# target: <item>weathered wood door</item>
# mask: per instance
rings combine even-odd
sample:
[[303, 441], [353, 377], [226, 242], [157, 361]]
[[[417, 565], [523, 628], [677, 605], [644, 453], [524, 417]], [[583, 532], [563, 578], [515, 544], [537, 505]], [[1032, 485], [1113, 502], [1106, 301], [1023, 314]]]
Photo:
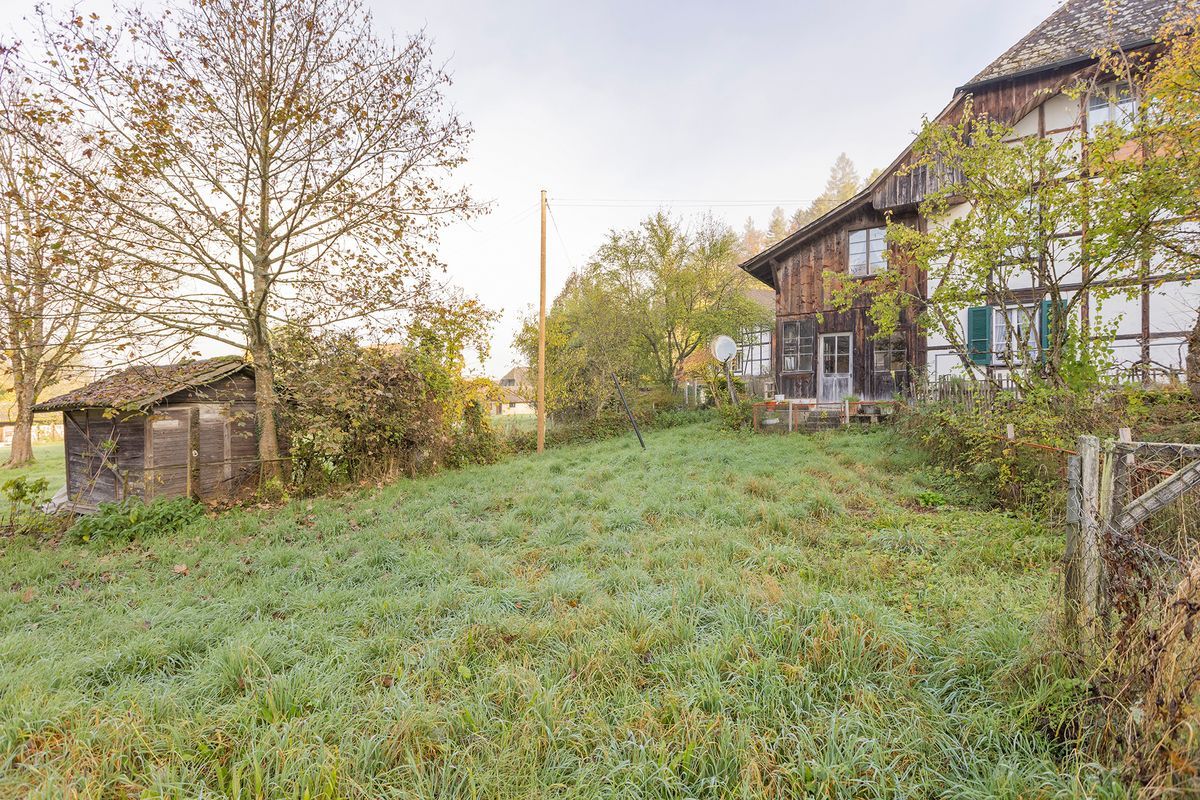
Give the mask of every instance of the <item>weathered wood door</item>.
[[145, 449], [145, 497], [147, 501], [162, 498], [171, 498], [196, 495], [198, 489], [197, 468], [199, 420], [198, 408], [170, 408], [155, 411], [146, 421]]
[[820, 336], [819, 378], [818, 401], [822, 403], [830, 403], [839, 402], [852, 394], [852, 371], [853, 367], [852, 346], [852, 337], [850, 333], [833, 333]]

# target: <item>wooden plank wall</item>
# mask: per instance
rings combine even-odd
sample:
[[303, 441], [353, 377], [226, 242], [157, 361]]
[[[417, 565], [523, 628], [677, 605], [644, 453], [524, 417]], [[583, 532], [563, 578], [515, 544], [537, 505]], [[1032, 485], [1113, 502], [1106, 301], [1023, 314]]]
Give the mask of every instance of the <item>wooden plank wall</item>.
[[127, 496], [140, 496], [143, 489], [143, 459], [145, 414], [114, 415], [110, 412], [93, 409], [66, 412], [64, 416], [65, 448], [67, 459], [67, 487], [71, 500], [86, 508], [93, 508], [101, 502], [117, 502]]
[[163, 408], [195, 407], [199, 409], [198, 454], [198, 495], [202, 500], [219, 499], [233, 493], [250, 477], [257, 474], [257, 445], [254, 396], [255, 388], [253, 374], [248, 371], [227, 377], [208, 385], [183, 391], [166, 398]]
[[[1043, 102], [1077, 80], [1080, 72], [1068, 68], [1017, 80], [1005, 80], [970, 91], [975, 114], [984, 114], [1007, 125], [1014, 124]], [[910, 209], [923, 200], [926, 194], [936, 189], [939, 177], [936, 171], [920, 168], [910, 171], [906, 169], [911, 160], [906, 154], [890, 175], [881, 182], [871, 194], [871, 203], [878, 210]], [[965, 96], [946, 114], [946, 120], [954, 122], [961, 119]]]
[[[813, 360], [819, 359], [819, 336], [825, 333], [852, 332], [854, 395], [866, 400], [889, 400], [908, 389], [911, 371], [899, 374], [877, 373], [873, 371], [876, 326], [866, 313], [869, 300], [861, 297], [849, 310], [839, 311], [832, 306], [832, 294], [844, 280], [868, 281], [872, 279], [851, 277], [848, 273], [848, 246], [850, 232], [858, 229], [886, 225], [886, 216], [865, 203], [860, 209], [831, 224], [827, 229], [796, 247], [779, 262], [776, 269], [777, 290], [776, 301], [777, 330], [773, 342], [773, 355], [778, 391], [792, 398], [816, 397], [815, 368], [813, 373], [783, 373], [781, 356], [783, 322], [811, 317], [815, 319], [818, 339]], [[905, 313], [902, 326], [909, 362], [924, 366], [923, 340], [916, 335], [914, 314]], [[921, 278], [914, 266], [896, 261], [889, 264], [889, 268], [904, 271], [907, 291], [921, 292]], [[892, 221], [917, 225], [916, 214], [895, 215]], [[827, 285], [827, 273], [834, 276]]]

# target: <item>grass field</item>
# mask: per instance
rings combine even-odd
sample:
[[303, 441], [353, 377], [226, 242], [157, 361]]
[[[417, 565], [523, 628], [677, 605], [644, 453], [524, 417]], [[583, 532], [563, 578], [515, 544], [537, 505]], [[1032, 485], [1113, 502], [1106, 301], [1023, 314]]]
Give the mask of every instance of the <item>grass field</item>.
[[[63, 442], [59, 441], [33, 445], [35, 463], [16, 469], [0, 469], [0, 483], [22, 476], [32, 479], [45, 477], [48, 482], [50, 495], [54, 494], [65, 483], [64, 463], [65, 459]], [[10, 448], [6, 446], [0, 446], [0, 465], [8, 460]]]
[[234, 513], [198, 524], [173, 540], [153, 539], [119, 549], [0, 541], [0, 796], [384, 798], [714, 797], [969, 798], [1123, 797], [1123, 785], [1063, 742], [1079, 693], [1044, 645], [1061, 545], [1058, 536], [1024, 519], [972, 509], [891, 432], [777, 438], [728, 433], [703, 425], [650, 434], [645, 454], [628, 438], [562, 449], [344, 497]]

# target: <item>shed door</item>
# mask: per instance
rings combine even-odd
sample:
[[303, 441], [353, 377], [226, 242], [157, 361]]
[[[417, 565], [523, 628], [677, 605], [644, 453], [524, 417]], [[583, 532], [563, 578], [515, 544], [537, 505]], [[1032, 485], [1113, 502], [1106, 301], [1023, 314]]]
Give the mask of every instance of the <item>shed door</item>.
[[198, 410], [194, 408], [170, 408], [155, 411], [146, 421], [145, 480], [145, 500], [193, 496], [197, 493], [196, 467], [197, 459]]
[[852, 366], [851, 333], [836, 333], [821, 335], [821, 351], [818, 401], [822, 403], [840, 402], [852, 394]]

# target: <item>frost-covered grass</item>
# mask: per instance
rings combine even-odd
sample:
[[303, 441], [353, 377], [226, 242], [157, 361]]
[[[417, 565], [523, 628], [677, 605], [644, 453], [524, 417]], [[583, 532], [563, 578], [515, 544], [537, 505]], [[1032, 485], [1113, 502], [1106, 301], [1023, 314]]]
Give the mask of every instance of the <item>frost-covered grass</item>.
[[141, 541], [119, 551], [8, 540], [0, 548], [0, 795], [111, 797], [855, 797], [1123, 797], [1121, 784], [1077, 756], [1065, 734], [1079, 694], [1052, 652], [1046, 621], [1055, 591], [1060, 538], [1031, 521], [969, 508], [969, 500], [889, 432], [778, 438], [728, 433], [700, 425], [649, 434], [644, 455], [630, 438], [558, 450], [349, 496], [229, 514], [193, 525], [182, 536]]

